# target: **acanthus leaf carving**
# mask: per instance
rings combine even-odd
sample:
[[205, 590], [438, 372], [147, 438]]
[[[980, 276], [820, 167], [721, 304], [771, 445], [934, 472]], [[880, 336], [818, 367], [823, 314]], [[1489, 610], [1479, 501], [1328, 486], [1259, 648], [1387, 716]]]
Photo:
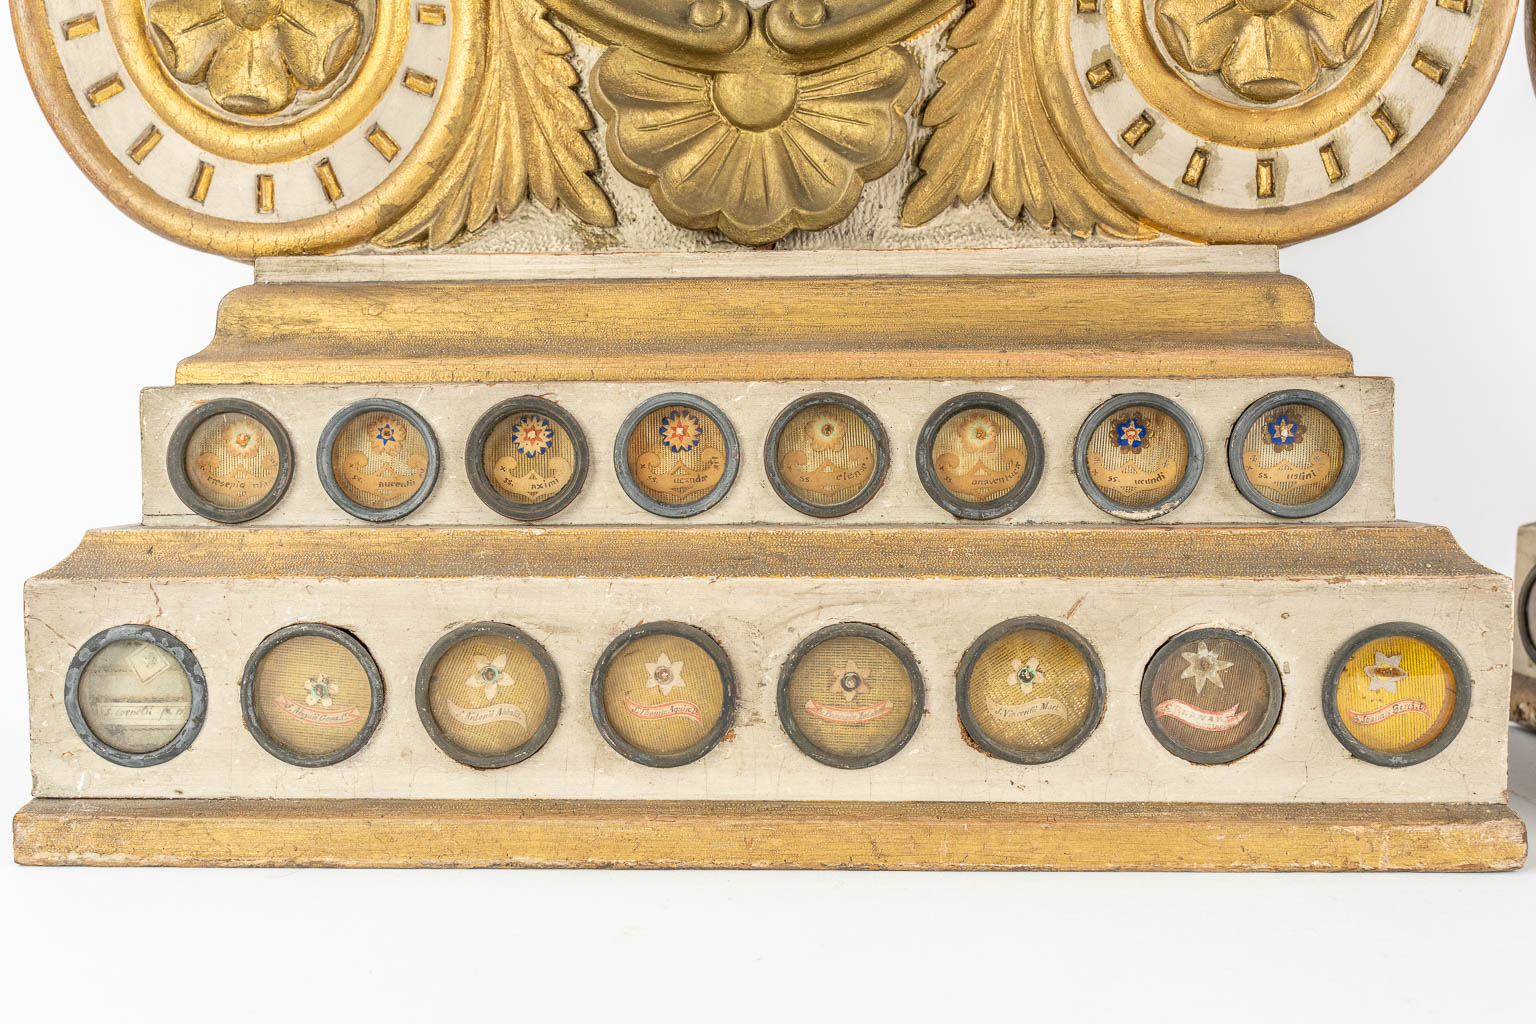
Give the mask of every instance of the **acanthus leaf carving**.
[[547, 18], [546, 8], [532, 0], [492, 0], [487, 22], [486, 65], [463, 140], [426, 192], [396, 221], [373, 238], [374, 244], [389, 247], [424, 241], [428, 248], [440, 248], [512, 214], [529, 196], [551, 211], [563, 208], [587, 224], [608, 228], [617, 223], [613, 207], [593, 176], [598, 167], [597, 156], [583, 133], [595, 127], [592, 117], [576, 90], [579, 78], [569, 59], [571, 43]]
[[923, 125], [934, 129], [917, 162], [922, 174], [905, 199], [900, 220], [907, 228], [925, 224], [953, 205], [969, 205], [988, 192], [1000, 212], [1014, 221], [1025, 215], [1046, 231], [1058, 226], [1077, 237], [1089, 237], [1096, 231], [1119, 238], [1143, 240], [1157, 236], [1154, 229], [1104, 196], [1081, 171], [1053, 129], [1037, 82], [1029, 35], [1038, 22], [1034, 6], [1054, 0], [977, 0], [951, 30], [948, 43], [953, 52], [938, 72], [942, 85], [924, 109]]

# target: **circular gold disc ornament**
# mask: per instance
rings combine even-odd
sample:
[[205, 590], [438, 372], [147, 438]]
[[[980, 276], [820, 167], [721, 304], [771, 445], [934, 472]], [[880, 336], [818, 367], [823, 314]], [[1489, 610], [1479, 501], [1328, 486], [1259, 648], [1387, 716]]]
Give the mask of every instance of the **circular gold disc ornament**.
[[585, 482], [589, 459], [585, 434], [569, 413], [553, 402], [534, 396], [526, 396], [501, 402], [486, 413], [472, 429], [466, 449], [466, 470], [475, 493], [492, 509], [505, 517], [526, 521], [542, 519], [559, 512], [574, 500]]
[[1094, 185], [1088, 196], [1177, 235], [1202, 241], [1284, 244], [1330, 232], [1370, 216], [1410, 192], [1456, 145], [1490, 89], [1507, 42], [1516, 4], [1511, 0], [1330, 0], [1325, 3], [1233, 3], [1222, 0], [1101, 0], [1036, 4], [1029, 33], [1049, 120], [1083, 176]]
[[500, 768], [523, 761], [543, 746], [556, 728], [562, 696], [557, 671], [542, 646], [520, 630], [502, 623], [482, 622], [460, 627], [441, 638], [425, 656], [416, 683], [416, 705], [423, 725], [436, 744], [457, 761], [476, 768]]
[[1147, 520], [1169, 513], [1189, 496], [1198, 482], [1204, 464], [1203, 441], [1197, 426], [1181, 406], [1161, 396], [1144, 393], [1118, 396], [1101, 405], [1087, 418], [1078, 435], [1074, 456], [1078, 480], [1091, 501], [1114, 516], [1138, 521]]
[[634, 502], [647, 511], [670, 518], [684, 518], [703, 512], [721, 500], [733, 485], [740, 462], [740, 445], [733, 426], [718, 407], [697, 396], [671, 392], [647, 400], [630, 413], [617, 434], [614, 453], [615, 470], [622, 487]]
[[1469, 673], [1462, 657], [1443, 636], [1424, 627], [1398, 621], [1367, 629], [1349, 640], [1334, 656], [1324, 683], [1323, 706], [1330, 729], [1353, 756], [1377, 765], [1396, 767], [1418, 764], [1438, 754], [1452, 742], [1466, 720], [1471, 694]]
[[184, 417], [174, 431], [167, 452], [168, 473], [174, 491], [191, 510], [211, 520], [224, 523], [246, 522], [267, 513], [280, 501], [291, 479], [293, 464], [292, 448], [287, 434], [275, 418], [263, 408], [242, 400], [224, 399], [203, 404]]
[[672, 768], [700, 759], [718, 744], [735, 719], [736, 683], [726, 653], [712, 637], [695, 626], [663, 620], [635, 627], [618, 636], [603, 653], [594, 669], [590, 691], [590, 706], [601, 735], [612, 748], [630, 760], [649, 767]]
[[264, 639], [249, 658], [242, 678], [241, 699], [245, 723], [258, 744], [278, 759], [300, 767], [321, 767], [338, 763], [358, 752], [370, 739], [382, 716], [383, 684], [379, 670], [370, 653], [352, 634], [328, 625], [305, 623], [286, 627]]
[[846, 396], [828, 393], [807, 395], [791, 403], [776, 417], [765, 444], [764, 457], [768, 478], [775, 491], [791, 507], [806, 514], [826, 519], [849, 514], [866, 504], [881, 487], [889, 464], [889, 442], [884, 429], [869, 408]]
[[16, 7], [18, 41], [41, 105], [70, 154], [116, 205], [148, 227], [185, 244], [237, 258], [333, 251], [379, 236], [412, 210], [466, 132], [465, 119], [485, 67], [485, 3], [480, 0], [417, 4], [404, 0], [228, 0], [106, 0], [88, 10], [48, 0], [27, 0]]
[[1027, 412], [1012, 400], [985, 392], [958, 396], [944, 403], [931, 415], [920, 432], [917, 447], [917, 466], [920, 480], [933, 501], [958, 518], [976, 520], [999, 518], [1017, 509], [1036, 490], [1043, 468], [1043, 445], [1038, 428]]
[[1353, 485], [1360, 463], [1359, 440], [1353, 424], [1341, 408], [1325, 396], [1309, 391], [1286, 391], [1269, 395], [1250, 406], [1240, 417], [1228, 441], [1228, 461], [1233, 480], [1245, 498], [1268, 513], [1288, 518], [1302, 518], [1319, 514], [1339, 502]]
[[825, 765], [847, 769], [867, 768], [891, 758], [909, 742], [921, 719], [925, 696], [920, 670], [909, 650], [894, 635], [868, 624], [849, 623], [825, 627], [799, 643], [781, 670], [777, 699], [780, 720], [788, 735], [803, 752]]
[[1279, 717], [1283, 696], [1280, 673], [1272, 657], [1255, 640], [1229, 630], [1202, 627], [1173, 637], [1157, 651], [1143, 674], [1141, 697], [1143, 717], [1154, 736], [1173, 754], [1197, 764], [1223, 764], [1233, 762], [1257, 749], [1270, 735]]
[[1061, 759], [1085, 742], [1103, 718], [1106, 699], [1104, 672], [1095, 651], [1081, 635], [1063, 624], [1047, 618], [1031, 616], [1006, 621], [985, 632], [968, 648], [957, 671], [957, 703], [960, 722], [968, 738], [987, 753], [1019, 764], [1041, 764]]
[[372, 399], [355, 403], [337, 413], [322, 432], [317, 459], [322, 485], [335, 503], [355, 518], [373, 522], [393, 521], [410, 514], [428, 498], [436, 481], [440, 464], [440, 453], [435, 435], [422, 416], [403, 404], [389, 399]]
[[124, 625], [101, 631], [80, 647], [66, 671], [64, 693], [67, 716], [78, 735], [93, 752], [113, 763], [127, 767], [148, 767], [166, 762], [188, 748], [201, 730], [207, 710], [207, 687], [201, 667], [186, 645], [170, 634], [150, 626]]

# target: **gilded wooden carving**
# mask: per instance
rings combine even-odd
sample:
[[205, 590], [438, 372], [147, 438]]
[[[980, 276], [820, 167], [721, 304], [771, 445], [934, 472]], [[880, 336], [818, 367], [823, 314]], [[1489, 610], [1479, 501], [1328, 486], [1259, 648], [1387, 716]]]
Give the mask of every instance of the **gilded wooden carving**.
[[[500, 246], [667, 248], [689, 243], [655, 228], [650, 203], [671, 225], [752, 246], [840, 226], [843, 241], [917, 244], [957, 223], [975, 244], [1024, 245], [1053, 233], [1082, 240], [1145, 241], [1164, 235], [1210, 242], [1288, 242], [1333, 230], [1373, 213], [1404, 195], [1451, 150], [1491, 83], [1514, 20], [1515, 0], [750, 0], [144, 0], [12, 0], [23, 54], [42, 104], [76, 159], [115, 202], [160, 232], [192, 245], [241, 257], [413, 246], [474, 251], [486, 229], [536, 200]], [[847, 220], [886, 176], [898, 176], [895, 202], [888, 184], [855, 224]]]

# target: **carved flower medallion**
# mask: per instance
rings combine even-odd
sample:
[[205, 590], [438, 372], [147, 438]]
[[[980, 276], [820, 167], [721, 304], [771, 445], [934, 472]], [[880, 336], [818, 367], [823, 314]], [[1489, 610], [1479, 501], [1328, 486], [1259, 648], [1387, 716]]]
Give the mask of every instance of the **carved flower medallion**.
[[224, 113], [254, 118], [269, 117], [305, 105], [300, 95], [317, 93], [336, 83], [357, 52], [366, 23], [357, 6], [342, 0], [163, 0], [147, 8], [148, 33], [169, 74], [184, 85], [205, 88], [210, 103]]
[[914, 60], [898, 47], [884, 47], [855, 60], [822, 70], [791, 74], [756, 68], [740, 71], [700, 72], [669, 65], [623, 47], [607, 53], [593, 72], [593, 99], [608, 123], [609, 154], [624, 176], [648, 189], [667, 218], [689, 228], [719, 230], [744, 245], [769, 243], [796, 229], [819, 230], [845, 218], [857, 202], [864, 184], [888, 172], [901, 157], [907, 137], [904, 113], [915, 97], [919, 78]]
[[1275, 104], [1290, 99], [1317, 87], [1324, 70], [1339, 69], [1361, 53], [1376, 27], [1381, 0], [1156, 0], [1155, 17], [1158, 32], [1172, 59], [1184, 70], [1196, 76], [1219, 75], [1223, 83], [1238, 96], [1258, 104]]

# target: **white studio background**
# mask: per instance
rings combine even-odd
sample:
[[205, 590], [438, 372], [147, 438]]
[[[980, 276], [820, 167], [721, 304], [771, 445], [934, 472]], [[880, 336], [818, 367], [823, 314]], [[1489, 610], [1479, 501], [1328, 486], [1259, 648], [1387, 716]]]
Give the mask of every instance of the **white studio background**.
[[[486, 1019], [832, 1020], [1079, 1017], [1194, 1018], [1209, 1010], [1245, 1020], [1339, 1019], [1364, 1013], [1400, 1021], [1531, 1017], [1536, 945], [1536, 868], [1498, 876], [1254, 876], [850, 873], [253, 871], [16, 868], [0, 853], [0, 974], [13, 1020], [448, 1020], [468, 1012]], [[11, 99], [0, 180], [10, 241], [3, 256], [6, 407], [0, 418], [0, 460], [10, 481], [0, 579], [0, 813], [29, 799], [21, 582], [65, 557], [87, 528], [138, 520], [138, 388], [170, 383], [175, 361], [207, 343], [218, 298], [251, 279], [248, 268], [162, 241], [120, 214], [88, 183], [50, 133], [12, 52], [0, 58], [0, 80]], [[1360, 227], [1283, 252], [1283, 266], [1315, 290], [1321, 331], [1355, 353], [1358, 372], [1397, 379], [1397, 493], [1400, 518], [1447, 524], [1475, 559], [1509, 574], [1517, 525], [1536, 518], [1536, 197], [1536, 105], [1518, 40], [1488, 103], [1459, 150], [1410, 198]], [[1536, 734], [1512, 735], [1514, 805], [1536, 826]]]

